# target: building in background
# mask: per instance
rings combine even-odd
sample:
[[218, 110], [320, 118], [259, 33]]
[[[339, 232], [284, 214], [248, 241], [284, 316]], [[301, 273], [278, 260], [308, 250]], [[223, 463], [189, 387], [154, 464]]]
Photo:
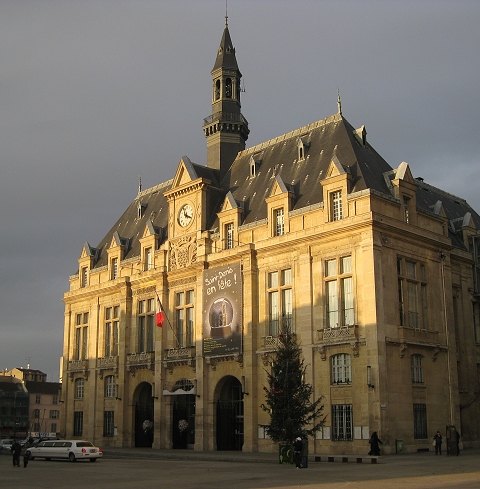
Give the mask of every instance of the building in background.
[[16, 368], [6, 372], [5, 375], [18, 379], [23, 383], [28, 393], [29, 398], [28, 417], [29, 421], [28, 426], [28, 433], [40, 437], [55, 436], [60, 433], [61, 403], [61, 392], [62, 384], [57, 382], [47, 382], [47, 374], [36, 369], [31, 369], [28, 364], [26, 368]]
[[29, 418], [28, 414], [29, 408], [29, 395], [24, 384], [20, 379], [7, 375], [2, 374], [0, 377], [0, 438], [26, 438], [29, 426]]
[[378, 431], [385, 453], [394, 452], [400, 439], [406, 451], [429, 448], [435, 431], [456, 425], [465, 446], [480, 446], [479, 374], [480, 370], [480, 216], [463, 200], [414, 177], [406, 162], [387, 163], [369, 143], [365, 126], [354, 127], [344, 118], [339, 96], [337, 113], [246, 150], [249, 126], [241, 111], [241, 75], [226, 24], [212, 72], [212, 112], [203, 122], [207, 148], [206, 167], [181, 158], [174, 178], [140, 192], [96, 248], [85, 242], [65, 300], [63, 367], [64, 435], [85, 438], [103, 446], [149, 446], [172, 449], [270, 451], [278, 449], [265, 435], [262, 425], [270, 421], [260, 407], [281, 330], [288, 327], [297, 335], [315, 396], [324, 396], [326, 425], [311, 443], [312, 453], [366, 453], [371, 432]]

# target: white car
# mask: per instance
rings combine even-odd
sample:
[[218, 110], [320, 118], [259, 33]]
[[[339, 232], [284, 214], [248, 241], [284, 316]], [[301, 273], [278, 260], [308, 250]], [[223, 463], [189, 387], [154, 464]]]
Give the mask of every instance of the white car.
[[64, 458], [74, 462], [79, 459], [89, 459], [92, 463], [103, 456], [102, 449], [94, 446], [91, 442], [83, 440], [48, 440], [38, 443], [37, 445], [27, 449], [27, 452], [30, 456], [30, 460], [34, 460], [36, 458], [43, 458], [47, 460], [55, 458]]
[[3, 439], [1, 440], [0, 441], [0, 450], [6, 450], [10, 451], [12, 444], [13, 446], [14, 440], [12, 439]]

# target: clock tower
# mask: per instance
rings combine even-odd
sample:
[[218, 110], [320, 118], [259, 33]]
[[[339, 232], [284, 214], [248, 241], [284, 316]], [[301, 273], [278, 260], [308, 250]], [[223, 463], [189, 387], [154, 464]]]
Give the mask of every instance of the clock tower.
[[203, 129], [207, 142], [207, 167], [221, 171], [221, 178], [227, 172], [239, 152], [245, 149], [245, 145], [249, 132], [247, 120], [242, 116], [240, 97], [242, 91], [241, 86], [241, 74], [236, 60], [235, 51], [231, 40], [226, 16], [226, 23], [214, 66], [211, 72], [212, 78], [212, 114], [204, 119]]

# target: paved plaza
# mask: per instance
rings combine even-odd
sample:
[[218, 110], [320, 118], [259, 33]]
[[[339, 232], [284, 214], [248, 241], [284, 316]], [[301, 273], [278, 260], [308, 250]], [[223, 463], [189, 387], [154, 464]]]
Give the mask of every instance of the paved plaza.
[[143, 449], [106, 450], [105, 457], [95, 463], [84, 461], [78, 462], [33, 460], [26, 469], [13, 467], [11, 456], [6, 454], [0, 455], [0, 486], [18, 489], [45, 488], [51, 489], [80, 488], [124, 489], [145, 487], [191, 489], [215, 488], [262, 489], [316, 488], [349, 489], [400, 489], [409, 488], [420, 489], [441, 488], [480, 489], [480, 450], [464, 450], [458, 457], [436, 456], [432, 453], [405, 454], [382, 457], [379, 464], [311, 462], [308, 469], [297, 469], [293, 466], [277, 464], [273, 454], [244, 454], [236, 452], [209, 452], [159, 451]]

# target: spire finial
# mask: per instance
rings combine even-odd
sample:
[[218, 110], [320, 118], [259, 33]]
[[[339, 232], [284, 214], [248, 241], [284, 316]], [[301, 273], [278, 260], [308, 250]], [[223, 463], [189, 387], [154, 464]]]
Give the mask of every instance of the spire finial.
[[141, 175], [139, 175], [138, 191], [139, 195], [142, 190], [142, 184]]
[[339, 89], [337, 86], [337, 94], [338, 94], [337, 98], [338, 114], [341, 115], [342, 115], [342, 109], [340, 96]]
[[225, 22], [225, 26], [228, 27], [228, 0], [226, 0], [226, 9]]

